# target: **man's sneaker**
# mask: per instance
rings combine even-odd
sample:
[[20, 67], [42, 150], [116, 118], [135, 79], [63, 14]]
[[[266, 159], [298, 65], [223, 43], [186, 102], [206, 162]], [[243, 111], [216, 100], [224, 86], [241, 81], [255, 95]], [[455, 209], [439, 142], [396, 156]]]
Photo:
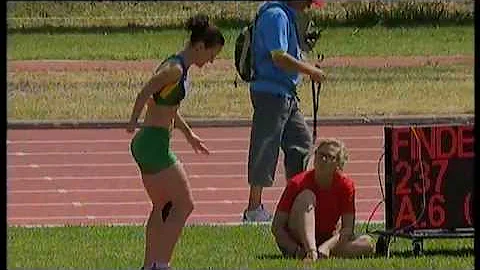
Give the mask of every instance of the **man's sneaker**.
[[141, 270], [169, 270], [172, 268], [168, 265], [162, 265], [164, 266], [159, 265], [155, 264], [157, 263], [153, 263], [153, 264], [150, 268], [144, 269], [146, 268], [142, 266], [140, 269]]
[[245, 210], [243, 216], [243, 222], [270, 222], [272, 218], [272, 215], [265, 210], [263, 206], [263, 204], [261, 204], [257, 209], [248, 211], [249, 210]]

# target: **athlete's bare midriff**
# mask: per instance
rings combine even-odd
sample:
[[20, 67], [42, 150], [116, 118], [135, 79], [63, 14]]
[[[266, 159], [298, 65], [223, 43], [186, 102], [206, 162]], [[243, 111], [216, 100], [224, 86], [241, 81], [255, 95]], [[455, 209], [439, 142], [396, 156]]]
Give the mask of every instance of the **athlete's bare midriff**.
[[179, 105], [170, 106], [166, 105], [158, 105], [152, 100], [147, 101], [147, 110], [145, 116], [144, 122], [144, 126], [159, 127], [163, 127], [173, 131], [175, 116], [179, 107]]

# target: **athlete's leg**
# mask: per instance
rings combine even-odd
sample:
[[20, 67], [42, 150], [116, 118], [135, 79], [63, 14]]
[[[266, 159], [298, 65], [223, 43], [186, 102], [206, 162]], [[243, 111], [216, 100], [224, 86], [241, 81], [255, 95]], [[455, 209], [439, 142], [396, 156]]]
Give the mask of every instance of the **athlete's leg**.
[[[167, 264], [170, 262], [175, 245], [178, 240], [182, 230], [188, 217], [193, 210], [194, 205], [189, 183], [185, 173], [181, 165], [178, 163], [158, 173], [144, 177], [143, 182], [149, 196], [152, 201], [153, 207], [147, 224], [146, 249], [146, 258], [144, 264], [145, 267], [149, 267], [154, 263], [159, 264]], [[171, 208], [164, 222], [162, 210], [167, 202], [171, 202]]]

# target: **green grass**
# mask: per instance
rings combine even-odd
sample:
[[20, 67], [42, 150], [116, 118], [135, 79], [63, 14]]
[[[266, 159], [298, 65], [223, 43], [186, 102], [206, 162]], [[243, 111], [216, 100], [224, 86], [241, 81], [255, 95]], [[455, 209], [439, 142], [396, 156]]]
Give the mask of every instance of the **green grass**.
[[[90, 227], [29, 228], [13, 227], [7, 228], [7, 268], [38, 268], [89, 269], [139, 269], [143, 261], [143, 227], [135, 226], [112, 227], [106, 226]], [[304, 263], [293, 259], [282, 259], [271, 234], [269, 226], [244, 225], [231, 227], [189, 226], [185, 228], [174, 253], [173, 267], [182, 269], [189, 268], [304, 268]], [[474, 260], [472, 239], [424, 240], [425, 256], [415, 258], [412, 254], [411, 240], [397, 238], [396, 242], [391, 243], [392, 257], [388, 259], [381, 257], [358, 259], [330, 259], [314, 263], [311, 268], [373, 268], [380, 269], [411, 268], [434, 269], [472, 269]], [[364, 233], [364, 226], [360, 225], [357, 229], [357, 233]], [[379, 225], [371, 227], [371, 229], [382, 229]]]
[[[132, 33], [78, 34], [7, 34], [7, 60], [64, 59], [127, 60], [160, 59], [181, 49], [188, 39], [187, 32], [182, 30], [163, 30], [159, 31], [144, 31]], [[369, 28], [336, 27], [328, 28], [323, 32], [322, 39], [317, 45], [316, 50], [324, 53], [326, 57], [341, 56], [392, 56], [443, 55], [474, 55], [474, 26], [456, 26], [454, 27], [433, 27], [395, 28], [375, 27]], [[237, 29], [223, 29], [226, 40], [226, 45], [218, 58], [232, 59], [235, 39], [238, 33]]]
[[163, 27], [181, 27], [186, 20], [193, 15], [200, 12], [208, 14], [213, 21], [245, 21], [245, 17], [249, 19], [253, 18], [256, 9], [260, 3], [245, 1], [234, 3], [217, 1], [213, 2], [195, 1], [161, 1], [129, 2], [125, 1], [117, 2], [60, 2], [11, 2], [7, 4], [8, 24], [9, 30], [18, 30], [23, 31], [42, 26], [63, 27], [74, 27], [81, 28], [98, 26], [103, 27], [120, 27], [129, 25]]
[[[146, 27], [165, 28], [180, 27], [186, 19], [196, 13], [201, 12], [208, 14], [216, 24], [226, 26], [243, 25], [252, 19], [260, 3], [252, 1], [223, 2], [219, 1], [185, 1], [169, 2], [165, 1], [151, 2], [66, 2], [62, 1], [54, 2], [29, 2], [8, 2], [7, 7], [7, 22], [9, 31], [28, 32], [88, 31], [96, 31], [103, 27], [129, 29]], [[329, 2], [322, 10], [312, 10], [308, 13], [318, 23], [325, 25], [420, 25], [449, 25], [468, 24], [473, 25], [473, 0], [451, 2], [445, 1], [428, 2], [408, 1], [395, 1]]]
[[[382, 68], [376, 69], [354, 68], [325, 68], [329, 79], [322, 87], [319, 116], [341, 116], [431, 114], [461, 114], [474, 112], [474, 89], [473, 66], [456, 66], [442, 67], [428, 66], [420, 68]], [[136, 95], [151, 74], [149, 72], [135, 71], [113, 71], [108, 72], [32, 72], [7, 73], [8, 120], [53, 120], [57, 119], [98, 120], [128, 120]], [[250, 118], [252, 112], [247, 86], [244, 82], [235, 88], [233, 84], [234, 74], [233, 69], [212, 69], [203, 69], [202, 75], [198, 69], [193, 69], [191, 76], [191, 90], [182, 104], [181, 111], [186, 117], [235, 118]], [[302, 111], [309, 117], [312, 113], [311, 90], [309, 81], [305, 79], [298, 89]]]

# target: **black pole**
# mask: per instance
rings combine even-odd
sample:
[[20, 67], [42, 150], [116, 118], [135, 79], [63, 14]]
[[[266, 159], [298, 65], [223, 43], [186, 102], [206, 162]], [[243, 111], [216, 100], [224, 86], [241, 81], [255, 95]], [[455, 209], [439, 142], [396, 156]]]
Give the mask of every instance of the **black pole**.
[[[319, 97], [321, 86], [321, 82], [317, 82], [317, 88], [315, 87], [315, 83], [312, 79], [311, 83], [312, 93], [313, 113], [313, 130], [312, 134], [313, 140], [313, 144], [315, 144], [317, 135], [317, 117], [319, 106], [319, 101], [320, 101]], [[325, 59], [323, 54], [319, 55], [317, 53], [317, 59], [321, 60], [318, 62], [321, 62]]]

